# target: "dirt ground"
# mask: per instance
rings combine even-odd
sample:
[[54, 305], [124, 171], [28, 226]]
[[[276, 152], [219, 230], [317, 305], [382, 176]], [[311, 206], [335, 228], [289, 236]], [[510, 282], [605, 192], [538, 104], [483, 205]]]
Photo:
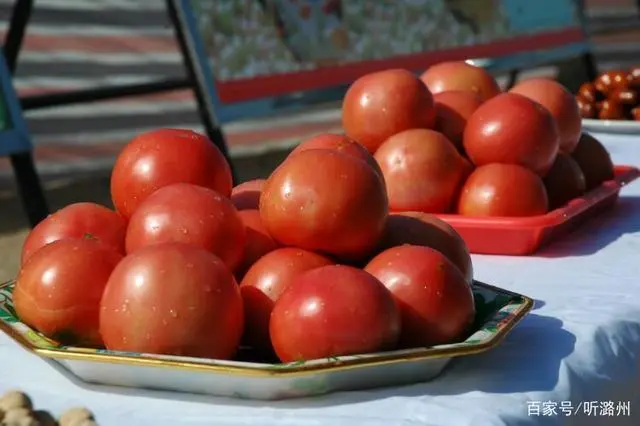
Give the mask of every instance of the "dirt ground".
[[[0, 191], [0, 282], [14, 278], [18, 269], [20, 254], [20, 249], [29, 229], [28, 223], [14, 185], [3, 185], [4, 189]], [[109, 170], [100, 170], [87, 175], [73, 175], [58, 177], [42, 177], [51, 212], [70, 203], [82, 201], [91, 201], [112, 207], [109, 192]], [[255, 156], [234, 159], [233, 163], [238, 182], [266, 176], [284, 159], [288, 152], [283, 150]]]

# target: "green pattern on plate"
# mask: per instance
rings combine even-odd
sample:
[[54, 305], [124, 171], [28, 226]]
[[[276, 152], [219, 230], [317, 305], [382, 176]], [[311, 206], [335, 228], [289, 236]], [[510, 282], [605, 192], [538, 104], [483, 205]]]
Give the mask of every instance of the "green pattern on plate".
[[[476, 318], [472, 329], [476, 330], [462, 342], [442, 346], [461, 348], [477, 345], [487, 341], [500, 332], [502, 328], [511, 323], [525, 302], [522, 297], [510, 294], [504, 290], [494, 289], [479, 284], [473, 286], [476, 311]], [[114, 351], [103, 349], [77, 348], [64, 346], [39, 334], [21, 322], [18, 318], [12, 303], [13, 282], [0, 284], [0, 320], [9, 326], [18, 334], [37, 348], [100, 354], [150, 358], [159, 358], [168, 360], [181, 358], [177, 357]], [[266, 367], [281, 370], [286, 370], [310, 363], [337, 364], [352, 359], [374, 358], [376, 354], [333, 357], [323, 360], [299, 361], [283, 364], [257, 364], [262, 368]], [[327, 385], [319, 382], [315, 379], [300, 378], [294, 381], [296, 390], [322, 389]]]

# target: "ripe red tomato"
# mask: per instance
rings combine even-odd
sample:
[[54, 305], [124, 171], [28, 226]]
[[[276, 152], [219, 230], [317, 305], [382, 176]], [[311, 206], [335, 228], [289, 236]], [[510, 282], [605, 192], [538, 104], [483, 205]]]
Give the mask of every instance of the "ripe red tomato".
[[283, 245], [298, 247], [313, 251], [317, 251], [347, 259], [361, 259], [375, 248], [382, 233], [388, 212], [388, 202], [383, 182], [370, 166], [358, 159], [332, 150], [307, 150], [290, 157], [273, 172], [265, 185], [260, 202], [260, 213], [264, 223], [270, 234]]
[[92, 238], [79, 238], [55, 241], [43, 247], [32, 255], [20, 270], [13, 293], [13, 301], [17, 314], [22, 321], [45, 335], [66, 345], [100, 347], [102, 343], [99, 332], [99, 305], [105, 286], [110, 275], [123, 256], [110, 247]]
[[401, 326], [399, 311], [391, 295], [379, 281], [369, 274], [357, 268], [341, 265], [331, 265], [314, 269], [296, 277], [277, 301], [272, 311], [270, 323], [270, 333], [272, 344], [279, 359], [283, 362], [289, 362], [383, 351], [393, 349], [396, 345]]
[[278, 244], [269, 234], [261, 219], [260, 214], [258, 210], [240, 210], [238, 214], [245, 227], [245, 243], [243, 253], [242, 261], [236, 269], [235, 274], [236, 278], [242, 278], [248, 269], [259, 259], [266, 254], [278, 248]]
[[401, 69], [392, 69], [366, 75], [355, 81], [348, 90], [343, 100], [342, 111], [342, 121], [346, 134], [365, 146], [372, 154], [388, 138], [395, 134], [408, 129], [417, 128], [433, 128], [435, 124], [435, 110], [432, 95], [422, 82], [411, 72]]
[[125, 257], [113, 272], [107, 283], [101, 302], [100, 319], [100, 331], [106, 347], [111, 350], [221, 359], [231, 359], [238, 348], [243, 328], [242, 299], [237, 285], [230, 271], [218, 257], [200, 248], [179, 243], [168, 243], [145, 247]]
[[365, 270], [382, 282], [390, 291], [395, 298], [402, 316], [402, 330], [400, 340], [401, 347], [423, 347], [456, 342], [464, 338], [473, 322], [475, 315], [474, 297], [470, 286], [458, 268], [441, 253], [428, 247], [407, 245], [387, 249], [370, 261]]
[[521, 95], [510, 93], [503, 93], [486, 102], [477, 109], [468, 120], [464, 133], [463, 142], [466, 153], [473, 163], [477, 166], [493, 163], [517, 164], [528, 168], [541, 176], [545, 175], [551, 167], [558, 151], [559, 145], [559, 137], [558, 128], [553, 117], [543, 106]]
[[412, 129], [394, 135], [381, 145], [375, 155], [384, 176], [391, 211], [420, 211], [434, 213], [442, 213], [449, 212], [462, 184], [471, 170], [471, 165], [459, 153], [448, 139], [440, 133], [425, 129]]
[[259, 201], [262, 190], [267, 179], [254, 179], [240, 184], [234, 187], [232, 190], [230, 198], [237, 210], [255, 209], [259, 209]]
[[159, 188], [176, 183], [189, 183], [213, 189], [225, 197], [230, 196], [232, 185], [232, 177], [229, 165], [219, 149], [206, 137], [190, 130], [178, 129], [159, 129], [137, 135], [118, 155], [111, 175], [111, 193], [113, 202], [117, 210], [126, 218], [130, 218], [140, 203]]
[[575, 148], [581, 135], [582, 127], [580, 112], [575, 96], [561, 84], [552, 80], [544, 78], [532, 78], [517, 84], [510, 92], [525, 96], [545, 107], [551, 114], [555, 120], [558, 126], [560, 141], [560, 151], [567, 153], [571, 153]]
[[307, 271], [336, 263], [331, 259], [319, 254], [301, 249], [292, 248], [280, 248], [266, 254], [254, 263], [245, 275], [240, 285], [240, 290], [243, 297], [245, 318], [245, 330], [244, 339], [245, 343], [255, 349], [260, 353], [269, 354], [273, 352], [269, 335], [269, 323], [274, 304], [296, 277]]
[[485, 69], [467, 63], [462, 61], [451, 61], [437, 64], [430, 67], [420, 77], [433, 94], [449, 91], [469, 91], [478, 95], [482, 101], [486, 101], [502, 92], [496, 81]]
[[211, 189], [189, 184], [180, 183], [163, 187], [147, 198], [138, 208], [130, 220], [126, 236], [126, 245], [127, 253], [131, 253], [141, 248], [149, 245], [172, 242], [185, 243], [203, 248], [219, 257], [232, 271], [241, 263], [246, 236], [245, 227], [236, 210], [229, 200]]
[[448, 138], [456, 147], [459, 151], [463, 152], [463, 135], [467, 120], [472, 114], [483, 102], [478, 95], [469, 91], [448, 91], [435, 94], [434, 97], [436, 112], [436, 129]]
[[586, 182], [584, 174], [575, 160], [569, 154], [559, 153], [552, 167], [544, 179], [544, 182], [548, 197], [549, 203], [549, 209], [552, 210], [563, 206], [573, 199], [579, 197], [585, 193], [586, 187]]
[[315, 136], [303, 142], [299, 145], [291, 152], [290, 156], [300, 152], [312, 149], [327, 149], [334, 150], [347, 155], [351, 155], [364, 161], [371, 166], [378, 175], [382, 177], [382, 173], [378, 164], [371, 153], [361, 144], [347, 136], [343, 135], [328, 133], [324, 133]]
[[587, 190], [593, 189], [599, 186], [604, 182], [615, 178], [614, 166], [609, 153], [605, 147], [595, 138], [591, 134], [583, 133], [578, 144], [572, 154], [572, 158], [577, 162], [585, 177]]
[[87, 202], [82, 202], [69, 205], [50, 215], [33, 228], [27, 237], [22, 248], [21, 263], [23, 265], [31, 255], [42, 247], [57, 240], [72, 238], [82, 238], [88, 234], [124, 256], [125, 250], [124, 244], [127, 222], [114, 211], [98, 204]]
[[419, 212], [392, 213], [388, 218], [381, 246], [382, 250], [407, 244], [432, 248], [442, 253], [453, 263], [458, 267], [470, 284], [473, 282], [473, 269], [471, 257], [465, 242], [459, 234], [447, 223], [433, 215]]
[[548, 199], [542, 179], [536, 174], [521, 166], [509, 164], [499, 164], [495, 163], [479, 167], [470, 175], [463, 187], [458, 206], [458, 214], [470, 216], [497, 216], [510, 217], [533, 216], [543, 214], [548, 211]]

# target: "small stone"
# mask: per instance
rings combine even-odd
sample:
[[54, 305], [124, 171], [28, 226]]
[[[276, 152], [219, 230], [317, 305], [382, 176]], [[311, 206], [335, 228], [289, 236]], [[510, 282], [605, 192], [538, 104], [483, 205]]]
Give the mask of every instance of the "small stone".
[[74, 407], [64, 412], [61, 416], [59, 420], [59, 426], [72, 426], [78, 424], [82, 421], [87, 420], [93, 420], [93, 415], [90, 411], [83, 407]]
[[0, 410], [8, 411], [14, 408], [25, 408], [31, 410], [33, 406], [31, 400], [28, 395], [24, 393], [17, 390], [10, 390], [0, 397]]
[[68, 426], [98, 426], [98, 425], [94, 420], [88, 419], [82, 419], [81, 421], [69, 423]]
[[5, 412], [5, 415], [2, 421], [2, 426], [39, 426], [39, 424], [32, 414], [30, 410], [23, 407], [14, 408]]

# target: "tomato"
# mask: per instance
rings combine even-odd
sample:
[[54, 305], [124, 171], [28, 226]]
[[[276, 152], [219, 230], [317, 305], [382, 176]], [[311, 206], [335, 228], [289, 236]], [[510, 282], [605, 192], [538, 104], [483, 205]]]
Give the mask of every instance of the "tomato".
[[126, 245], [127, 253], [131, 253], [145, 246], [162, 243], [175, 242], [185, 243], [203, 248], [218, 256], [232, 271], [241, 263], [246, 236], [245, 227], [236, 210], [230, 201], [211, 189], [189, 184], [180, 183], [163, 187], [147, 198], [138, 208], [130, 220], [126, 236]]
[[43, 247], [32, 255], [22, 267], [19, 273], [13, 293], [13, 300], [16, 311], [22, 322], [32, 327], [46, 336], [66, 345], [98, 347], [102, 345], [98, 324], [100, 300], [110, 275], [123, 256], [110, 247], [93, 238], [79, 238], [55, 241]]
[[458, 214], [470, 216], [501, 216], [510, 217], [533, 216], [546, 213], [548, 209], [548, 197], [542, 180], [538, 175], [523, 167], [510, 164], [499, 164], [495, 163], [479, 167], [469, 177], [463, 187], [458, 206]]
[[125, 250], [124, 243], [127, 224], [125, 220], [112, 210], [98, 204], [87, 202], [70, 204], [50, 215], [33, 228], [27, 237], [22, 248], [21, 263], [23, 265], [31, 255], [42, 247], [57, 240], [72, 238], [82, 238], [88, 234], [119, 253], [124, 254]]
[[420, 77], [433, 94], [449, 91], [469, 91], [478, 95], [483, 102], [499, 94], [501, 90], [496, 81], [485, 69], [467, 63], [462, 61], [452, 61], [450, 62], [443, 62], [429, 67]]
[[605, 147], [598, 140], [588, 133], [583, 133], [576, 148], [572, 153], [572, 157], [578, 164], [584, 175], [586, 183], [586, 189], [589, 190], [596, 188], [606, 181], [611, 180], [615, 177], [614, 166], [609, 153]]
[[234, 187], [232, 190], [230, 198], [237, 210], [258, 209], [260, 196], [265, 183], [267, 179], [256, 179], [244, 182]]
[[241, 278], [245, 273], [256, 261], [269, 252], [275, 250], [278, 246], [277, 242], [270, 236], [262, 221], [258, 210], [243, 210], [238, 212], [239, 216], [245, 227], [245, 243], [243, 253], [242, 261], [236, 271], [236, 277]]
[[270, 326], [270, 336], [277, 356], [283, 362], [289, 362], [383, 351], [395, 348], [400, 331], [400, 315], [392, 296], [380, 282], [368, 273], [353, 267], [341, 265], [331, 265], [314, 269], [296, 277], [276, 302], [271, 315]]
[[465, 338], [475, 317], [474, 297], [470, 285], [457, 267], [441, 253], [428, 247], [407, 245], [387, 249], [370, 261], [365, 270], [382, 282], [395, 298], [402, 316], [402, 328], [400, 343], [402, 348], [430, 346], [457, 342]]
[[397, 134], [388, 139], [376, 152], [375, 157], [380, 165], [385, 181], [391, 211], [419, 211], [435, 213], [449, 212], [463, 182], [471, 170], [471, 165], [459, 153], [448, 139], [440, 133], [425, 129], [412, 129]]
[[541, 176], [545, 175], [551, 167], [559, 149], [559, 137], [558, 128], [554, 119], [549, 112], [541, 105], [521, 95], [510, 93], [503, 93], [486, 102], [475, 111], [468, 120], [464, 133], [463, 142], [466, 153], [473, 163], [477, 166], [493, 163], [517, 164], [528, 168]]
[[290, 248], [280, 248], [266, 254], [254, 263], [245, 275], [240, 285], [240, 290], [243, 297], [245, 318], [245, 332], [244, 337], [245, 343], [261, 353], [271, 354], [272, 350], [269, 334], [269, 323], [274, 304], [296, 277], [305, 272], [310, 270], [335, 263], [331, 258], [312, 252], [292, 247]]
[[510, 92], [525, 96], [545, 107], [551, 114], [558, 125], [560, 150], [566, 153], [571, 153], [575, 148], [581, 135], [582, 127], [580, 111], [576, 99], [572, 93], [559, 83], [549, 79], [541, 78], [532, 78], [517, 84]]
[[137, 135], [118, 155], [111, 175], [111, 193], [113, 202], [117, 210], [126, 218], [130, 218], [140, 203], [159, 188], [176, 183], [189, 183], [213, 189], [225, 197], [230, 196], [232, 185], [232, 177], [229, 165], [220, 150], [206, 137], [190, 130], [178, 129], [159, 129]]
[[470, 284], [473, 282], [473, 270], [471, 257], [465, 242], [459, 234], [447, 223], [433, 215], [420, 212], [403, 212], [391, 214], [388, 219], [381, 245], [382, 250], [406, 244], [429, 247], [442, 253], [459, 268]]
[[362, 259], [374, 249], [383, 231], [388, 211], [388, 201], [383, 182], [369, 165], [357, 158], [331, 150], [307, 150], [290, 157], [273, 172], [265, 185], [260, 202], [260, 213], [264, 223], [270, 234], [283, 245], [317, 251], [347, 259]]
[[408, 129], [417, 128], [432, 128], [435, 124], [435, 110], [432, 95], [426, 87], [415, 75], [408, 71], [400, 69], [392, 69], [366, 75], [356, 80], [350, 87], [344, 97], [342, 107], [342, 121], [346, 134], [365, 146], [373, 154], [386, 139], [395, 134]]
[[303, 142], [299, 145], [291, 152], [290, 156], [300, 152], [312, 149], [328, 149], [337, 151], [347, 155], [351, 155], [364, 161], [371, 166], [378, 175], [382, 177], [382, 173], [378, 164], [370, 152], [362, 145], [356, 141], [345, 135], [334, 134], [330, 133], [324, 133], [315, 136]]
[[561, 207], [570, 201], [584, 194], [586, 190], [586, 182], [584, 174], [575, 160], [569, 154], [559, 153], [551, 169], [544, 179], [544, 182], [548, 197], [550, 211]]
[[106, 348], [112, 350], [221, 359], [231, 359], [238, 348], [243, 328], [243, 307], [239, 289], [230, 271], [217, 256], [200, 248], [180, 243], [167, 243], [147, 247], [126, 256], [113, 272], [107, 283], [100, 305], [100, 329]]
[[472, 114], [483, 102], [478, 95], [472, 92], [464, 91], [448, 91], [438, 93], [434, 95], [435, 106], [436, 110], [436, 129], [448, 138], [456, 147], [459, 151], [463, 151], [463, 135], [467, 120]]

